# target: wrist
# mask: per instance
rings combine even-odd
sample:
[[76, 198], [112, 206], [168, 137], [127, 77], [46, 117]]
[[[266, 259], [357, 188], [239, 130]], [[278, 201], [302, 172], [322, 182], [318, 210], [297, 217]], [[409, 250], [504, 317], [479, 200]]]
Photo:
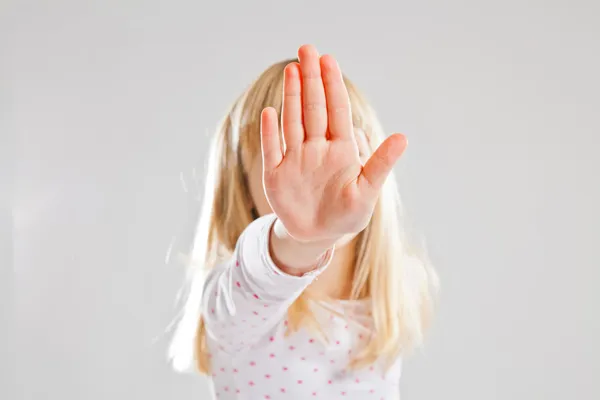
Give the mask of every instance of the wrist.
[[319, 264], [325, 254], [335, 246], [337, 239], [333, 239], [309, 241], [301, 241], [294, 238], [287, 230], [280, 220], [276, 219], [271, 229], [270, 242], [270, 249], [271, 257], [275, 263], [283, 272], [293, 275], [300, 276], [316, 268]]
[[323, 253], [334, 246], [341, 238], [334, 237], [326, 239], [313, 239], [315, 240], [308, 239], [302, 240], [295, 237], [291, 235], [279, 218], [276, 218], [273, 227], [273, 234], [280, 240], [284, 240], [295, 246], [302, 247], [308, 250], [310, 249], [321, 250]]

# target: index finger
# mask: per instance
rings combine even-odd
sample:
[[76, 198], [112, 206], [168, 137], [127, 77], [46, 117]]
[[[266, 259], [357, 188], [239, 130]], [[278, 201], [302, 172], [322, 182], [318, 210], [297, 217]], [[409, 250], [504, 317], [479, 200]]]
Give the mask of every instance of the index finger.
[[331, 55], [323, 55], [320, 61], [325, 90], [329, 130], [332, 139], [351, 139], [353, 132], [352, 115], [349, 97], [347, 89], [343, 80], [343, 76], [336, 60]]

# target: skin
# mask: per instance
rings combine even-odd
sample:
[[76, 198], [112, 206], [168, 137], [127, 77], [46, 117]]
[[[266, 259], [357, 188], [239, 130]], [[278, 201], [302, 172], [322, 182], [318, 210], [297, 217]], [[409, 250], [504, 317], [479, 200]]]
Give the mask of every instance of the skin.
[[[352, 234], [336, 244], [336, 248], [333, 259], [327, 269], [311, 285], [311, 290], [335, 299], [344, 299], [348, 297], [351, 290], [351, 286], [353, 273], [354, 245]], [[263, 172], [262, 161], [262, 157], [258, 156], [253, 161], [248, 173], [248, 180], [250, 193], [253, 199], [257, 212], [261, 216], [273, 213], [267, 199], [264, 191], [262, 178]], [[276, 258], [271, 250], [272, 257], [280, 269], [289, 274], [295, 275], [299, 275], [301, 271], [291, 270], [275, 259]]]
[[338, 64], [334, 58], [328, 55], [321, 56], [312, 45], [303, 45], [298, 51], [299, 63], [291, 63], [284, 70], [284, 101], [282, 111], [282, 125], [285, 144], [285, 153], [280, 144], [276, 110], [272, 108], [263, 109], [261, 116], [261, 128], [262, 158], [254, 163], [249, 172], [250, 190], [260, 216], [274, 212], [278, 217], [271, 232], [270, 243], [271, 256], [280, 269], [289, 274], [299, 276], [314, 269], [324, 253], [335, 245], [336, 250], [331, 265], [314, 284], [315, 288], [334, 298], [345, 297], [351, 284], [352, 264], [355, 238], [368, 224], [373, 213], [382, 185], [407, 146], [406, 138], [400, 134], [390, 135], [371, 155], [364, 151], [365, 143], [353, 127], [349, 99]]

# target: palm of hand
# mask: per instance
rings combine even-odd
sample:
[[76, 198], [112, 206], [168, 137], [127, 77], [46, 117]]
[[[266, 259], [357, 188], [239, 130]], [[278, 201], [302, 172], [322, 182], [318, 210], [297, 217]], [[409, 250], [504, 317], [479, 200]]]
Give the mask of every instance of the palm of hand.
[[280, 145], [276, 112], [271, 107], [263, 110], [261, 125], [263, 160], [263, 178], [266, 197], [275, 213], [290, 234], [298, 240], [309, 241], [337, 239], [347, 234], [359, 232], [366, 227], [373, 212], [382, 184], [406, 146], [405, 138], [399, 134], [393, 135], [386, 139], [363, 166], [361, 162], [353, 129], [349, 98], [341, 73], [335, 60], [329, 56], [320, 57], [312, 46], [302, 46], [299, 51], [299, 63], [291, 63], [285, 68], [282, 119], [283, 134], [286, 146], [285, 155]]

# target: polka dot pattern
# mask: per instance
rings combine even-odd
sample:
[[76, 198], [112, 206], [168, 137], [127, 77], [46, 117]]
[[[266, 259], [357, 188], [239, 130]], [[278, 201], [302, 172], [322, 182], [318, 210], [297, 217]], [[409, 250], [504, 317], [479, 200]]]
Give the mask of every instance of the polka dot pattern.
[[355, 351], [368, 344], [372, 333], [372, 323], [368, 302], [341, 302], [325, 307], [314, 307], [313, 311], [328, 340], [326, 341], [303, 329], [286, 336], [288, 307], [328, 264], [332, 253], [326, 255], [315, 271], [302, 277], [291, 277], [280, 272], [270, 258], [268, 248], [268, 233], [274, 220], [274, 216], [265, 216], [254, 221], [240, 237], [233, 257], [230, 261], [214, 269], [207, 278], [203, 309], [203, 315], [208, 333], [208, 345], [211, 363], [210, 380], [213, 398], [221, 400], [288, 399], [350, 399], [399, 400], [399, 382], [401, 370], [401, 359], [397, 360], [389, 370], [384, 371], [380, 361], [359, 370], [348, 369], [348, 364]]

